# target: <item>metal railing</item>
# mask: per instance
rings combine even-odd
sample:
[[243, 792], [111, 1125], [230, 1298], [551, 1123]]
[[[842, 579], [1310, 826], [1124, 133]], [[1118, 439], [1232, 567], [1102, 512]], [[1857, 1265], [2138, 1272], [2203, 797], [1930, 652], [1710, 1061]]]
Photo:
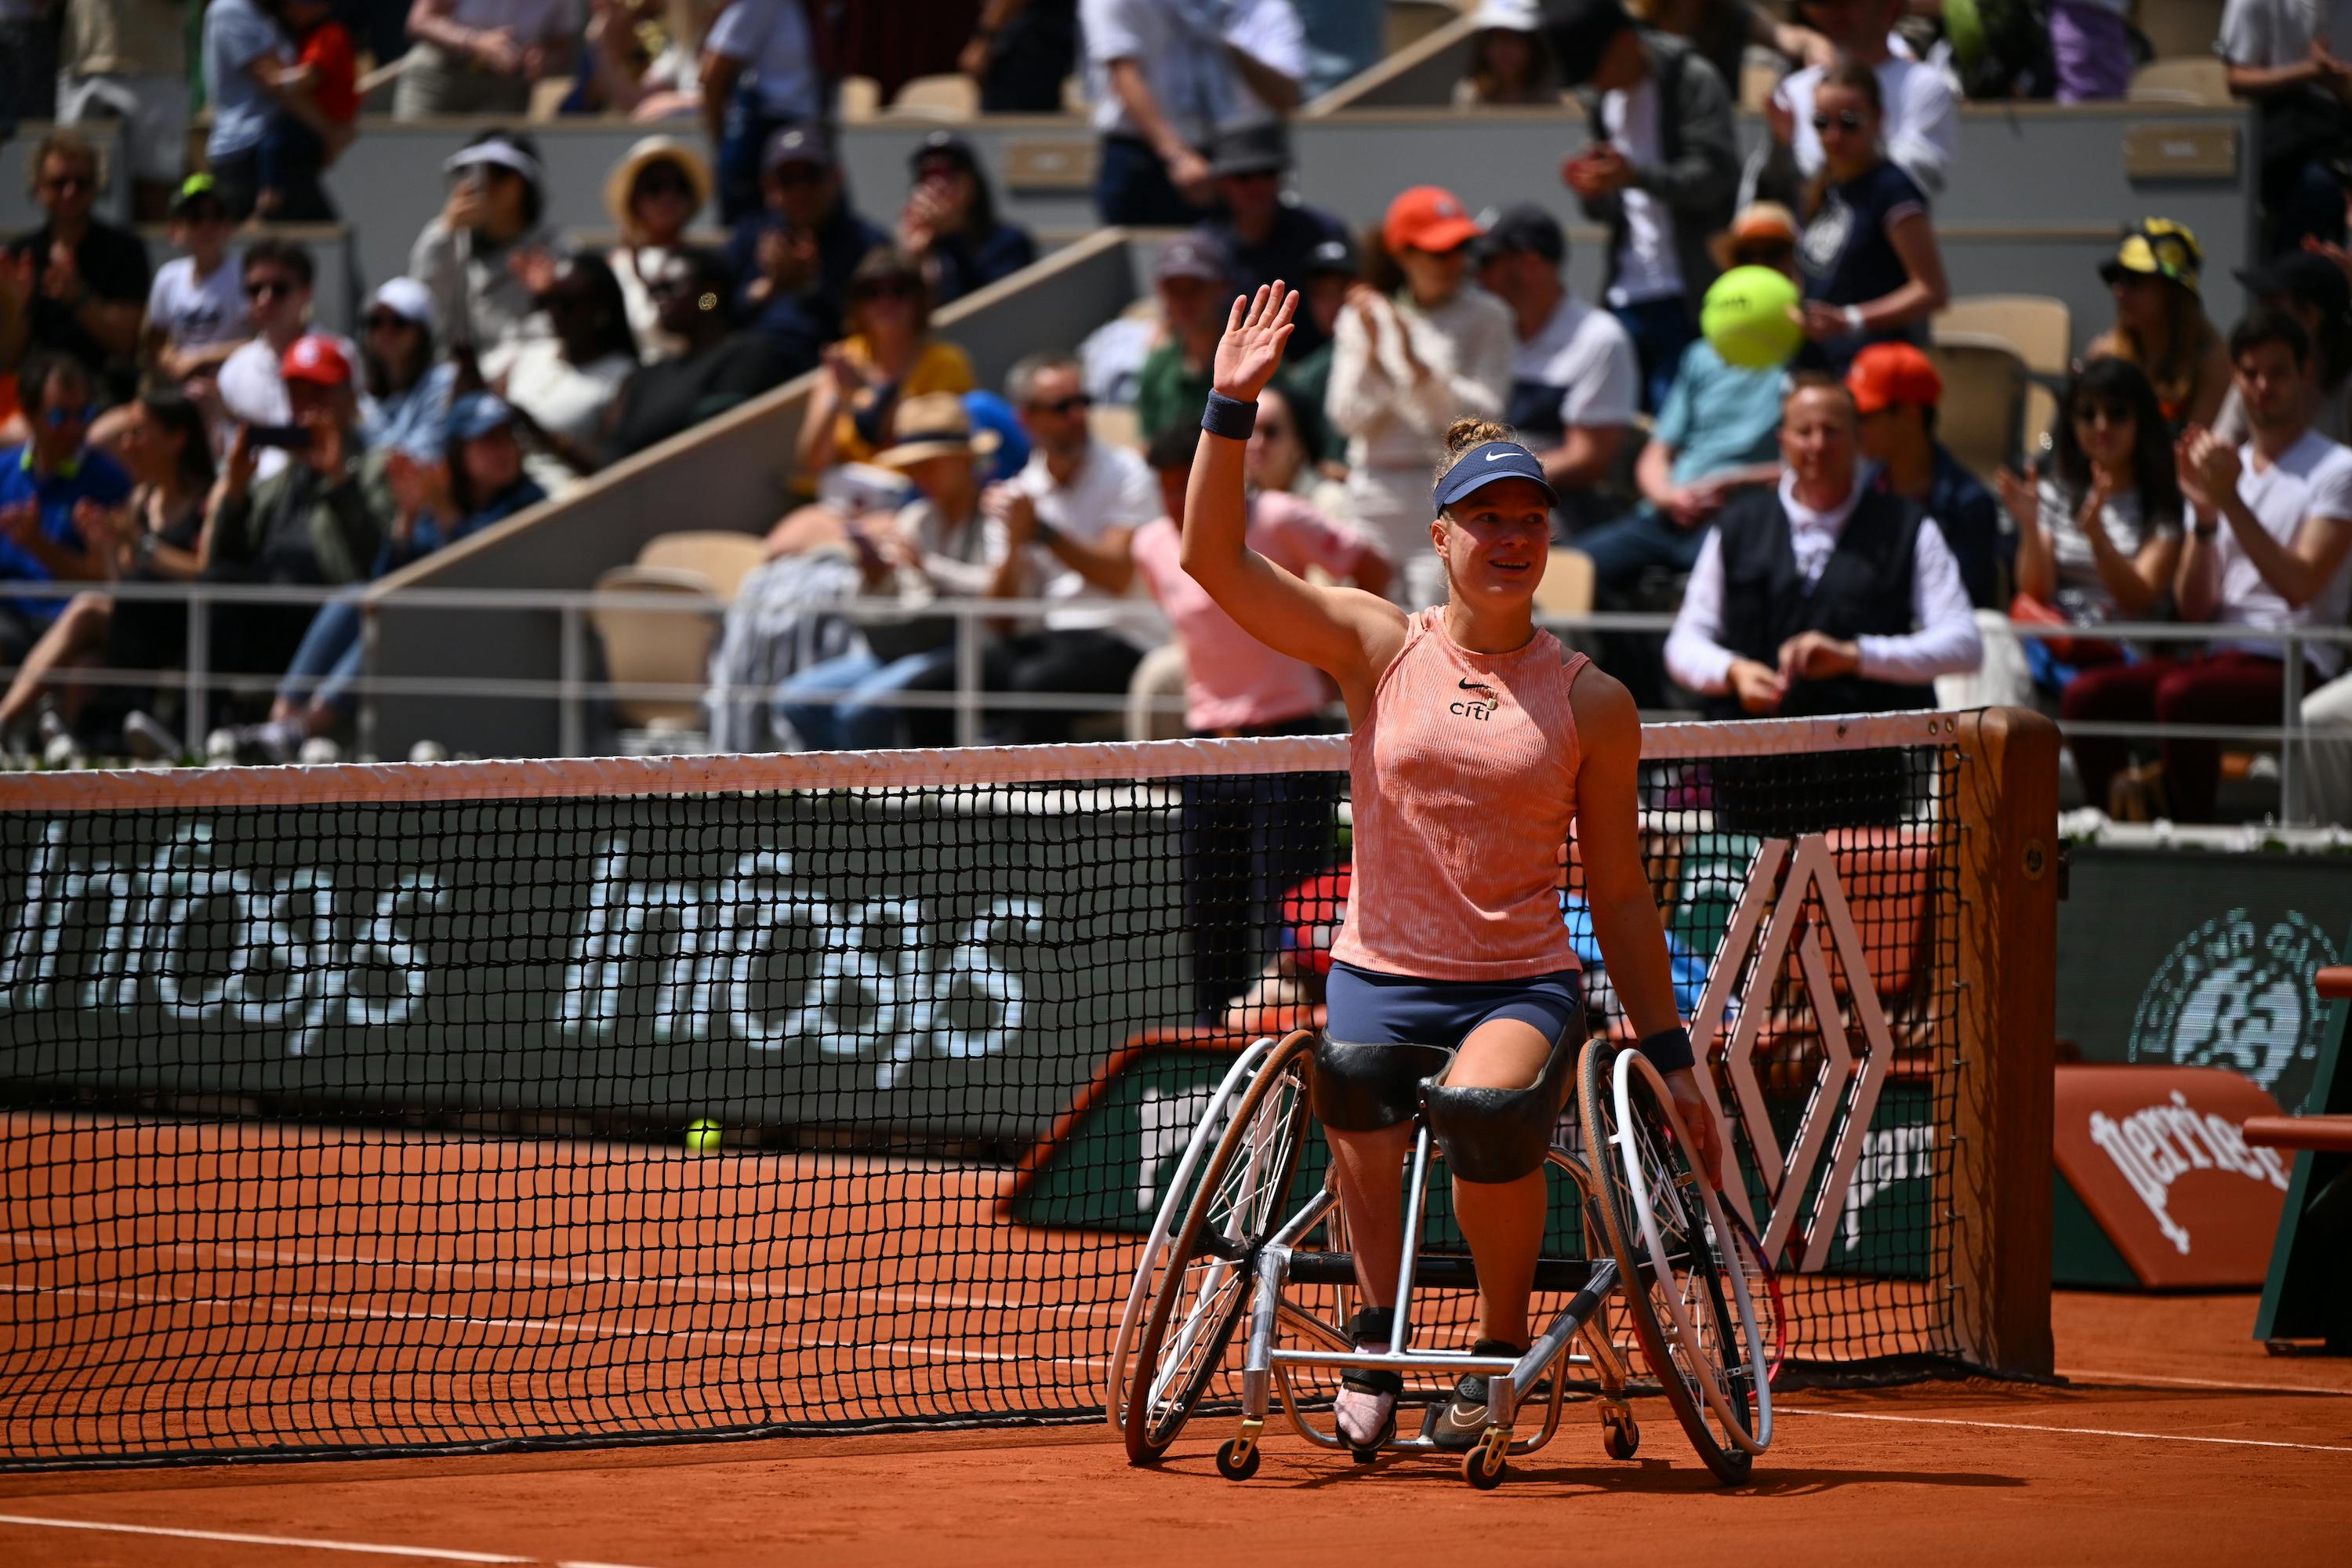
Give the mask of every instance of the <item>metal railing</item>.
[[[774, 688], [619, 680], [593, 677], [590, 617], [599, 610], [655, 612], [719, 621], [728, 607], [720, 599], [677, 593], [416, 587], [401, 592], [396, 607], [553, 616], [558, 622], [560, 658], [556, 679], [359, 676], [346, 688], [362, 702], [362, 738], [372, 731], [371, 699], [383, 694], [543, 700], [558, 704], [560, 752], [579, 755], [588, 747], [591, 705], [601, 701], [701, 702], [708, 699], [770, 700]], [[2300, 752], [2311, 744], [2352, 744], [2352, 735], [2316, 733], [2301, 720], [2306, 648], [2319, 645], [2352, 650], [2352, 626], [2263, 630], [2209, 624], [2116, 622], [2084, 627], [2011, 621], [2010, 629], [2021, 640], [2083, 637], [2144, 645], [2190, 647], [2217, 641], [2284, 647], [2280, 711], [2275, 724], [2205, 725], [2062, 721], [2066, 734], [2142, 740], [2210, 740], [2275, 745], [2280, 752], [2282, 821], [2300, 821]], [[216, 693], [274, 690], [279, 675], [220, 672], [212, 668], [211, 609], [219, 605], [313, 606], [358, 598], [360, 586], [305, 587], [205, 583], [25, 584], [0, 584], [0, 597], [65, 599], [90, 591], [121, 603], [179, 603], [188, 609], [184, 662], [171, 671], [74, 667], [58, 677], [98, 686], [177, 689], [183, 696], [183, 733], [192, 752], [203, 752]], [[1081, 610], [1156, 618], [1151, 602], [942, 599], [928, 602], [912, 614], [955, 621], [955, 685], [951, 691], [896, 691], [871, 697], [877, 706], [953, 712], [958, 744], [978, 743], [990, 711], [1124, 712], [1130, 698], [1120, 693], [1016, 693], [985, 688], [983, 649], [994, 625]], [[1538, 617], [1543, 626], [1559, 634], [1666, 633], [1675, 616], [1665, 612], [1591, 612]], [[897, 598], [857, 598], [811, 605], [808, 612], [868, 622], [904, 619], [910, 606]], [[795, 693], [811, 700], [845, 700], [854, 693], [845, 687]], [[1151, 704], [1155, 712], [1181, 714], [1181, 699], [1162, 698]], [[373, 638], [376, 616], [363, 616], [362, 635]]]

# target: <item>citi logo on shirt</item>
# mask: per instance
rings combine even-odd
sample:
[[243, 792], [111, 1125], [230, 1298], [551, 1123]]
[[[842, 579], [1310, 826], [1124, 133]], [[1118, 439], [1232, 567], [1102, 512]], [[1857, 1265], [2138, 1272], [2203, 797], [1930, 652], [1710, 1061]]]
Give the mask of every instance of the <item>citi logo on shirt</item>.
[[1450, 713], [1479, 721], [1489, 721], [1499, 705], [1500, 697], [1491, 686], [1464, 679], [1458, 681], [1458, 686], [1465, 690], [1483, 693], [1483, 697], [1474, 700], [1463, 700], [1451, 703], [1447, 709]]

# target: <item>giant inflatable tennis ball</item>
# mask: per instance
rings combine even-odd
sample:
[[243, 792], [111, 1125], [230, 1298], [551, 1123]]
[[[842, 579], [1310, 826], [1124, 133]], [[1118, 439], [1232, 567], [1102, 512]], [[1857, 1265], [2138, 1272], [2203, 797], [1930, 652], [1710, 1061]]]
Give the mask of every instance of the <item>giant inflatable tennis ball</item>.
[[1756, 370], [1778, 368], [1789, 363], [1801, 344], [1804, 333], [1796, 314], [1801, 297], [1797, 287], [1786, 275], [1767, 267], [1745, 266], [1726, 272], [1709, 288], [1703, 303], [1701, 325], [1705, 337], [1727, 363], [1739, 368]]

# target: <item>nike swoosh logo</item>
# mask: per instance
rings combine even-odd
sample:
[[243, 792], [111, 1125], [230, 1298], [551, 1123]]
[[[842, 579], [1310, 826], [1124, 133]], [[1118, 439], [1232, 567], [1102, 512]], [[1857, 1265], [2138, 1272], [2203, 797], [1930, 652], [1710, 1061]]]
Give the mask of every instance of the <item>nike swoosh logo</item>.
[[1510, 453], [1489, 453], [1485, 455], [1484, 460], [1490, 461], [1501, 460], [1510, 456]]
[[1484, 691], [1492, 689], [1483, 683], [1472, 682], [1465, 679], [1458, 681], [1458, 689]]

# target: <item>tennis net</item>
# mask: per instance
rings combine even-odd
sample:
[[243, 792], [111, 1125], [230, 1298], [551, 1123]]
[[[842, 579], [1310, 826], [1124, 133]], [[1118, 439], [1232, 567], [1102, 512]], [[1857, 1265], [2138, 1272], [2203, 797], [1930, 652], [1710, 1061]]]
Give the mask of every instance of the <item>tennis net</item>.
[[[25, 776], [0, 784], [0, 1468], [457, 1449], [1099, 1416], [1108, 1342], [1162, 1179], [1192, 1125], [1183, 1108], [1256, 1030], [1311, 1019], [1349, 842], [1344, 739], [1311, 738], [932, 752]], [[1736, 1128], [1750, 1218], [1788, 1268], [1794, 1358], [1849, 1374], [1919, 1362], [1980, 1367], [2032, 1357], [1983, 1325], [2013, 1280], [1984, 1260], [1996, 1213], [1965, 1152], [1997, 1032], [1969, 1011], [1971, 952], [2017, 939], [1978, 918], [2000, 902], [1971, 858], [2000, 837], [2003, 776], [1981, 716], [1919, 715], [1647, 730], [1642, 828], [1684, 999], [1714, 1050], [1709, 1081]], [[1563, 920], [1590, 952], [1575, 856], [1563, 856]], [[1596, 1031], [1616, 1023], [1605, 974], [1593, 976]]]

